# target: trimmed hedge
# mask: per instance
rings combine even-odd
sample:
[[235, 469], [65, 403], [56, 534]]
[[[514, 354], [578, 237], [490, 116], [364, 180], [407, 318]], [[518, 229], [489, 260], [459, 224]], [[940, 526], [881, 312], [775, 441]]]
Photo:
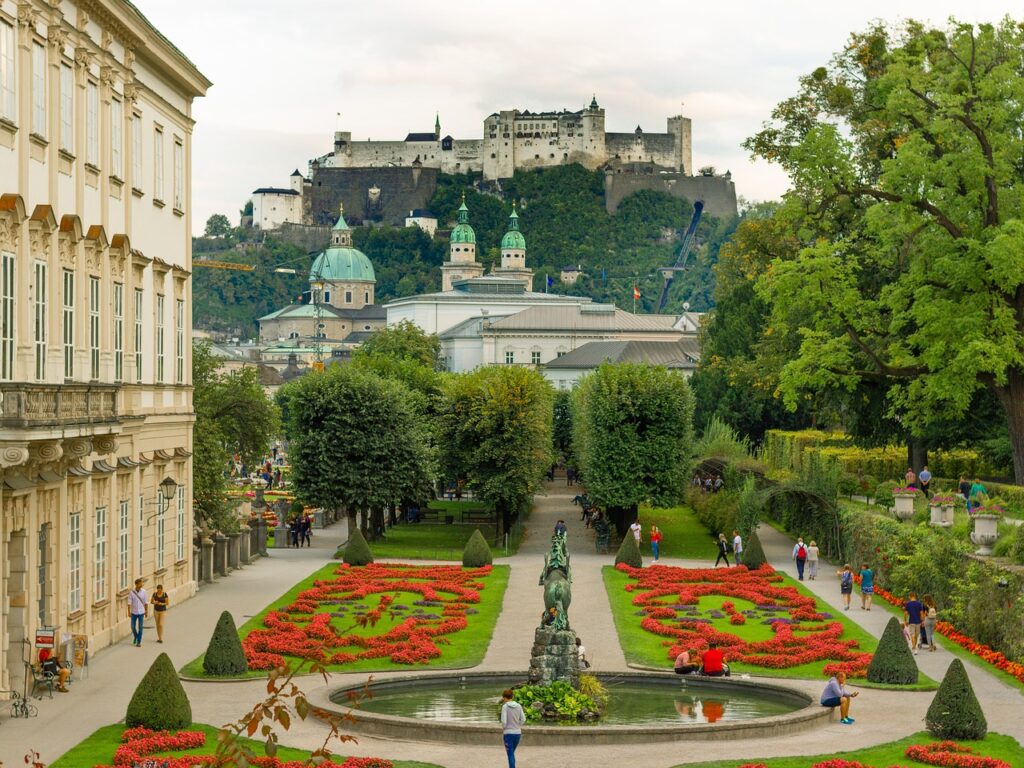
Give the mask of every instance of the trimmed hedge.
[[347, 564], [355, 566], [362, 566], [374, 562], [373, 557], [368, 544], [360, 529], [357, 527], [349, 534], [349, 539], [344, 549], [343, 557], [343, 561]]
[[962, 663], [959, 659], [954, 659], [950, 665], [942, 682], [926, 714], [926, 725], [930, 733], [942, 740], [959, 740], [963, 739], [976, 740], [983, 739], [987, 732], [987, 722]]
[[192, 723], [192, 714], [190, 704], [172, 663], [166, 653], [160, 653], [138, 685], [128, 706], [125, 722], [128, 728], [143, 726], [155, 731], [188, 728]]
[[642, 557], [636, 539], [631, 531], [626, 533], [618, 550], [615, 560], [615, 564], [624, 563], [632, 567], [638, 568], [642, 567]]
[[747, 539], [741, 553], [741, 563], [752, 570], [758, 568], [766, 563], [767, 559], [764, 553], [762, 545], [755, 531]]
[[867, 679], [872, 682], [899, 685], [912, 685], [918, 682], [919, 670], [904, 636], [901, 623], [896, 617], [891, 617], [888, 622], [867, 670]]
[[206, 651], [203, 662], [203, 669], [207, 674], [219, 676], [240, 675], [248, 670], [246, 657], [242, 647], [237, 629], [232, 617], [228, 611], [223, 611], [217, 623]]
[[462, 563], [464, 567], [472, 567], [474, 568], [492, 564], [493, 559], [490, 548], [479, 529], [475, 529], [464, 548], [462, 559]]

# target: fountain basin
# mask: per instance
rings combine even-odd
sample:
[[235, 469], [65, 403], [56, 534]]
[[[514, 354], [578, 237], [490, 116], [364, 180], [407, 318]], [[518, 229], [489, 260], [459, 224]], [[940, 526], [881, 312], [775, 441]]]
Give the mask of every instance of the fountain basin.
[[[832, 713], [803, 692], [770, 682], [629, 671], [624, 673], [595, 675], [607, 686], [612, 697], [605, 718], [595, 723], [564, 724], [527, 724], [523, 739], [533, 745], [617, 744], [731, 738], [753, 738], [797, 732], [828, 721]], [[362, 684], [317, 691], [311, 698], [315, 707], [334, 714], [350, 714], [356, 719], [345, 727], [356, 733], [406, 740], [466, 744], [492, 744], [501, 731], [496, 717], [501, 690], [524, 683], [527, 673], [466, 672], [462, 674], [401, 676], [373, 682], [370, 688], [374, 696], [354, 710], [345, 705], [350, 695], [364, 690]]]

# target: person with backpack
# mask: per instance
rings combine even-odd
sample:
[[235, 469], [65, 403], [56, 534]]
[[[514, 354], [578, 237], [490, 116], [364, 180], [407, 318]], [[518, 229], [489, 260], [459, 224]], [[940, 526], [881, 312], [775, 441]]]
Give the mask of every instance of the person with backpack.
[[717, 541], [718, 553], [714, 567], [717, 567], [719, 563], [724, 561], [726, 568], [730, 567], [730, 564], [728, 554], [728, 543], [723, 533], [720, 533]]
[[796, 563], [798, 575], [798, 580], [804, 581], [804, 571], [808, 553], [807, 548], [801, 536], [793, 548], [792, 556]]
[[861, 582], [861, 589], [862, 609], [870, 611], [874, 592], [873, 581], [874, 573], [867, 563], [864, 563], [860, 572]]
[[842, 570], [838, 571], [837, 575], [840, 579], [841, 594], [844, 605], [844, 610], [849, 611], [850, 607], [853, 585], [853, 574], [850, 564], [845, 564]]

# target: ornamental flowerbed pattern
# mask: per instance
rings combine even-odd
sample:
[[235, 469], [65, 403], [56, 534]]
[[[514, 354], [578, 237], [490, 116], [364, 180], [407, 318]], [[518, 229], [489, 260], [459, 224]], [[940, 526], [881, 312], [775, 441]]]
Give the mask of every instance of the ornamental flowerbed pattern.
[[[166, 768], [190, 768], [194, 766], [213, 765], [216, 758], [212, 755], [197, 754], [170, 756], [165, 753], [199, 749], [206, 747], [206, 733], [184, 730], [173, 733], [166, 731], [153, 731], [143, 727], [124, 730], [121, 737], [122, 743], [115, 751], [113, 767], [144, 765], [150, 763]], [[325, 768], [393, 768], [392, 761], [373, 757], [350, 757], [340, 763], [329, 761], [318, 763]], [[249, 761], [249, 765], [259, 768], [303, 768], [305, 761], [285, 761], [275, 757], [257, 757]], [[93, 768], [112, 768], [105, 765], [98, 765]]]
[[[784, 669], [823, 660], [823, 674], [830, 675], [843, 670], [851, 677], [864, 677], [872, 655], [859, 649], [857, 641], [843, 638], [844, 625], [817, 609], [815, 598], [802, 595], [796, 588], [782, 584], [784, 578], [768, 565], [752, 571], [742, 567], [723, 569], [690, 569], [662, 566], [637, 569], [620, 563], [616, 568], [636, 581], [624, 587], [631, 594], [644, 630], [665, 638], [666, 658], [673, 659], [684, 650], [703, 650], [713, 642], [724, 652], [725, 660], [768, 669]], [[772, 634], [768, 640], [749, 640], [723, 627], [740, 627], [757, 623], [768, 625]], [[701, 598], [719, 596], [729, 598], [719, 609], [701, 610]], [[752, 607], [739, 611], [732, 599], [747, 601]]]
[[[252, 630], [242, 641], [250, 670], [271, 669], [285, 664], [285, 656], [341, 665], [365, 659], [387, 659], [396, 664], [425, 664], [441, 656], [445, 637], [465, 629], [483, 590], [492, 566], [470, 569], [454, 566], [426, 566], [375, 563], [355, 568], [342, 563], [334, 573], [334, 578], [316, 581], [312, 588], [302, 591], [291, 604], [267, 614], [263, 621], [265, 628]], [[385, 615], [398, 622], [387, 631], [376, 635], [340, 629], [354, 627], [370, 628]]]
[[[1002, 760], [977, 754], [973, 748], [950, 741], [943, 741], [920, 745], [910, 745], [904, 752], [905, 756], [914, 763], [947, 768], [1012, 768], [1010, 764]], [[855, 760], [833, 758], [825, 761], [809, 763], [809, 768], [873, 768], [875, 767]], [[744, 763], [736, 768], [769, 768], [765, 763]], [[888, 768], [901, 768], [901, 766], [888, 766]]]

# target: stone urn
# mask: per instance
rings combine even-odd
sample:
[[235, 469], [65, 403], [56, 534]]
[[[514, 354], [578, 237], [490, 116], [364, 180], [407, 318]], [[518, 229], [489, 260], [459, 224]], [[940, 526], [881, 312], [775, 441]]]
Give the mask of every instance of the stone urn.
[[974, 530], [970, 535], [971, 542], [979, 547], [975, 554], [985, 556], [991, 556], [993, 552], [992, 548], [998, 539], [997, 529], [999, 516], [987, 514], [978, 514], [973, 517], [974, 523]]
[[898, 519], [902, 521], [910, 520], [913, 516], [914, 512], [914, 497], [910, 495], [897, 495], [894, 497], [895, 509], [895, 514]]
[[948, 527], [952, 526], [954, 519], [954, 507], [950, 504], [930, 504], [930, 518], [929, 525], [936, 527]]

